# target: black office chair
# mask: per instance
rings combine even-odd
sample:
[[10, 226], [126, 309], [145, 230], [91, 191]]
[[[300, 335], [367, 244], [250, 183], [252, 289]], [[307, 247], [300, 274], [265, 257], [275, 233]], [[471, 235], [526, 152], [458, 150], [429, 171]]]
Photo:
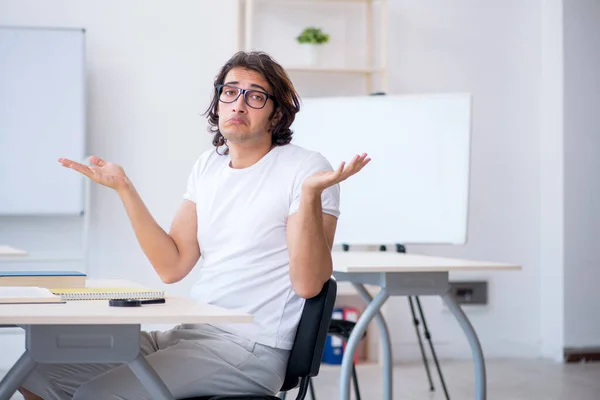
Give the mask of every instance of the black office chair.
[[[280, 391], [284, 393], [299, 386], [298, 394], [295, 400], [303, 400], [307, 393], [311, 377], [317, 376], [319, 372], [325, 343], [337, 294], [337, 282], [330, 278], [324, 285], [322, 291], [316, 296], [306, 300], [296, 333], [294, 344], [289, 357], [285, 380]], [[193, 397], [180, 400], [244, 400], [248, 399], [263, 400], [280, 400], [278, 396], [262, 395], [215, 395], [213, 396]]]

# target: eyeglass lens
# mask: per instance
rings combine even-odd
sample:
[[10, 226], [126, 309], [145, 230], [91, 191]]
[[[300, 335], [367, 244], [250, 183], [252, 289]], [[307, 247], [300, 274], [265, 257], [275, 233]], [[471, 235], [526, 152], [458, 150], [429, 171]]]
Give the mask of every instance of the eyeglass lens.
[[[264, 92], [255, 90], [247, 90], [245, 92], [244, 99], [247, 105], [253, 108], [260, 108], [264, 107], [268, 98]], [[220, 101], [227, 103], [231, 103], [237, 100], [244, 90], [233, 86], [224, 85], [221, 89], [219, 97]]]

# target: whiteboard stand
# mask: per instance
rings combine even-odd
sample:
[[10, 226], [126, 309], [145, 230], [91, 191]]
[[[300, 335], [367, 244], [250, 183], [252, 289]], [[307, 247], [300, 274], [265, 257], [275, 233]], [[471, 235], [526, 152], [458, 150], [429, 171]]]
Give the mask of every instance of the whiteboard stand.
[[[407, 296], [414, 326], [424, 366], [428, 380], [430, 392], [434, 392], [435, 390], [428, 362], [419, 328], [420, 321], [417, 317], [413, 301], [413, 297], [416, 303], [423, 326], [423, 335], [428, 342], [432, 355], [445, 396], [446, 400], [451, 400], [448, 391], [434, 346], [431, 340], [431, 335], [427, 325], [424, 313], [418, 296]], [[402, 244], [398, 243], [395, 245], [397, 253], [406, 253], [406, 247]], [[346, 243], [342, 243], [342, 250], [346, 252], [350, 251], [350, 245]], [[379, 251], [387, 251], [387, 245], [379, 245]]]
[[[423, 325], [423, 335], [428, 342], [432, 355], [445, 396], [447, 400], [450, 399], [447, 388], [435, 350], [431, 339], [431, 335], [427, 325], [423, 309], [422, 308], [419, 296], [414, 296], [414, 299], [418, 308], [421, 321]], [[421, 352], [424, 365], [430, 386], [430, 391], [435, 391], [427, 359], [423, 345], [423, 343], [419, 329], [419, 321], [416, 315], [413, 302], [413, 296], [408, 296], [409, 305], [413, 321]], [[404, 245], [400, 244], [396, 244], [396, 252], [401, 253], [406, 253], [406, 249]], [[388, 250], [384, 245], [380, 249], [384, 251]]]
[[[377, 245], [382, 251], [387, 248], [381, 244], [400, 243], [395, 250], [405, 253], [404, 244], [440, 244], [463, 245], [467, 240], [470, 170], [471, 128], [471, 95], [466, 93], [411, 94], [403, 95], [380, 92], [376, 95], [311, 98], [304, 99], [302, 110], [297, 115], [292, 127], [294, 134], [292, 143], [320, 153], [335, 167], [353, 155], [366, 152], [373, 161], [361, 172], [341, 184], [340, 219], [338, 223], [334, 245], [341, 245], [346, 252], [352, 246]], [[431, 390], [433, 386], [421, 335], [418, 328], [419, 315], [425, 329], [425, 339], [430, 337], [419, 300], [412, 296], [408, 300]], [[447, 392], [431, 340], [430, 344], [446, 396]], [[383, 342], [379, 342], [379, 362], [384, 362]], [[353, 291], [347, 295], [363, 294]]]

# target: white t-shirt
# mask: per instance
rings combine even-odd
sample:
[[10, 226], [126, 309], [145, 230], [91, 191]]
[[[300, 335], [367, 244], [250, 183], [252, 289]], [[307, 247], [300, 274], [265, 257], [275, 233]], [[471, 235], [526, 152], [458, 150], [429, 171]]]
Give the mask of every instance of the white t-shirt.
[[[226, 308], [240, 310], [254, 315], [254, 322], [250, 324], [219, 324], [219, 328], [271, 347], [291, 349], [304, 302], [293, 290], [289, 275], [289, 256], [286, 238], [287, 216], [298, 211], [302, 184], [305, 178], [319, 171], [332, 170], [330, 163], [319, 153], [289, 144], [275, 147], [254, 165], [243, 169], [233, 169], [230, 165], [230, 156], [220, 155], [212, 149], [202, 154], [193, 167], [184, 198], [196, 203], [198, 226], [198, 239], [203, 263], [200, 270], [200, 280], [192, 287], [191, 295], [200, 301]], [[322, 192], [322, 212], [339, 217], [340, 185], [335, 185]]]

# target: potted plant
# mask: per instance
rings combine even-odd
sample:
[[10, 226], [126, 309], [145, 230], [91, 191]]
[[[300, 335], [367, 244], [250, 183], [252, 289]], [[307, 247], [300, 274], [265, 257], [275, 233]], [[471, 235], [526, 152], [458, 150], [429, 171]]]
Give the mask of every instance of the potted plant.
[[329, 34], [323, 32], [320, 28], [311, 26], [304, 29], [296, 38], [297, 42], [305, 49], [307, 60], [310, 65], [314, 65], [318, 63], [319, 59], [319, 55], [323, 45], [329, 42]]

